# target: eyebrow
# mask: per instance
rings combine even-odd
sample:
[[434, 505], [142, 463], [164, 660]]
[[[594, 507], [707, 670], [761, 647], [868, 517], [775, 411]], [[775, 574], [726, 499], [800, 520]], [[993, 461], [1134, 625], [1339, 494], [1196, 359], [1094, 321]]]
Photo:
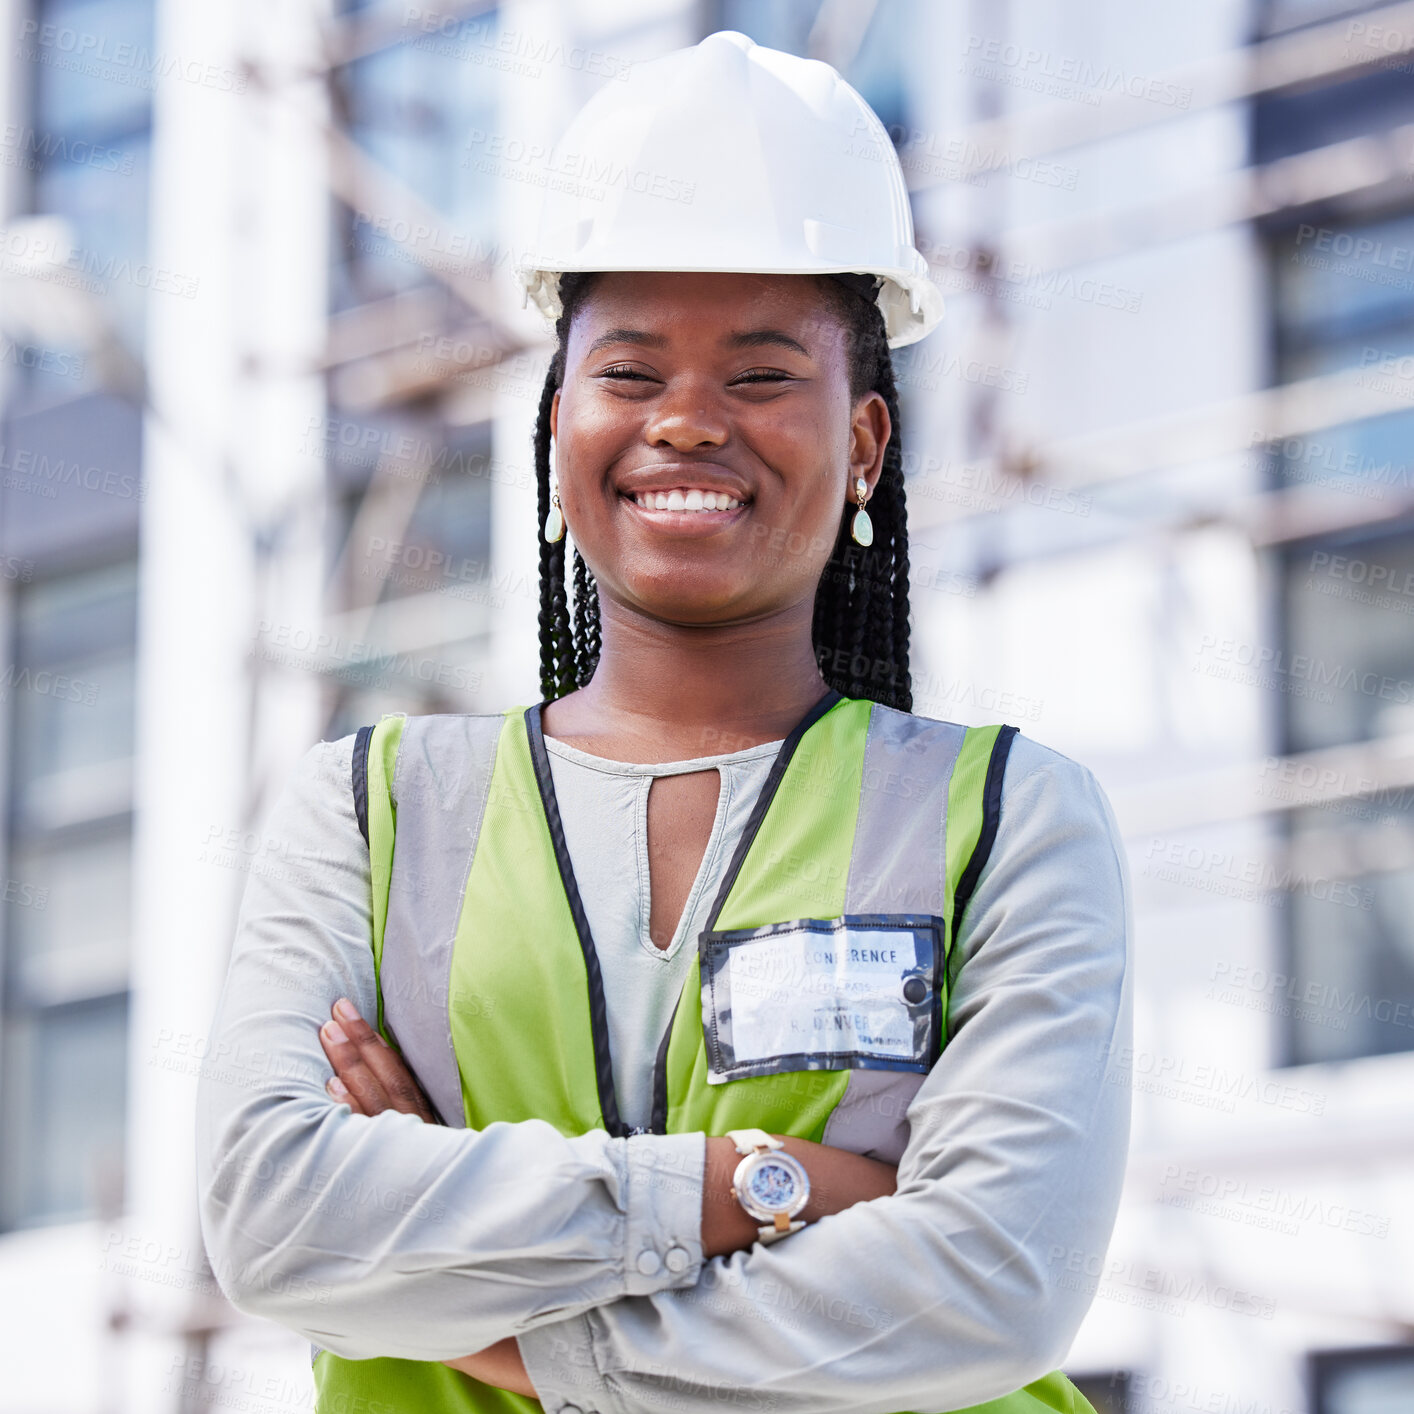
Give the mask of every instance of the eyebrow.
[[[782, 330], [766, 328], [733, 333], [722, 341], [730, 350], [768, 346], [780, 346], [810, 358], [809, 350], [796, 339]], [[662, 336], [630, 328], [617, 328], [608, 331], [594, 340], [585, 352], [587, 357], [608, 346], [618, 343], [628, 343], [646, 347], [663, 348], [668, 341]]]
[[751, 348], [765, 346], [780, 346], [809, 357], [809, 351], [797, 340], [781, 330], [768, 328], [734, 333], [724, 341], [729, 348]]
[[652, 347], [663, 347], [666, 343], [665, 338], [644, 331], [627, 328], [616, 328], [608, 331], [594, 340], [586, 351], [586, 358], [607, 346], [618, 343], [629, 343]]

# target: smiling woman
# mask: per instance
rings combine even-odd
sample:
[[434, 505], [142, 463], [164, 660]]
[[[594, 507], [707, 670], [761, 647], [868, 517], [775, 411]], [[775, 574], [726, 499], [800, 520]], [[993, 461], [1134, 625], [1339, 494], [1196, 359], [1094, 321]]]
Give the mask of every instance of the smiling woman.
[[[202, 1231], [231, 1301], [304, 1333], [313, 1344], [317, 1410], [709, 1414], [727, 1400], [794, 1414], [883, 1414], [981, 1405], [991, 1414], [1090, 1410], [1058, 1367], [1094, 1294], [1071, 1273], [1099, 1262], [1115, 1218], [1129, 1128], [1120, 1058], [1130, 1042], [1127, 881], [1114, 818], [1090, 771], [1002, 725], [968, 727], [911, 713], [906, 513], [891, 349], [929, 332], [941, 308], [917, 251], [900, 170], [877, 119], [833, 70], [723, 32], [608, 84], [573, 124], [564, 146], [650, 171], [693, 170], [695, 206], [668, 212], [646, 188], [550, 203], [539, 249], [521, 275], [557, 335], [535, 427], [541, 545], [541, 701], [482, 714], [394, 715], [311, 751], [267, 824], [301, 866], [249, 879], [215, 1038], [230, 1053], [274, 1058], [259, 1074], [202, 1077], [200, 1160]], [[884, 139], [868, 160], [847, 154], [860, 131]]]
[[[813, 649], [831, 686], [908, 710], [908, 567], [898, 410], [884, 321], [872, 297], [833, 276], [736, 273], [618, 272], [562, 275], [556, 347], [542, 394], [535, 449], [542, 517], [555, 499], [573, 533], [577, 624], [555, 627], [555, 608], [564, 587], [564, 543], [548, 536], [542, 547], [541, 690], [550, 698], [587, 685], [598, 664], [601, 630], [598, 579], [619, 562], [675, 591], [673, 610], [689, 622], [708, 627], [715, 612], [742, 619], [786, 597], [805, 602], [811, 614]], [[598, 488], [586, 487], [563, 471], [591, 459], [605, 459]], [[876, 545], [871, 521], [851, 526], [867, 500], [880, 526]], [[558, 495], [550, 489], [551, 439], [559, 456]], [[688, 506], [694, 488], [714, 501], [711, 511]], [[625, 513], [613, 522], [595, 514], [596, 506]], [[572, 409], [561, 433], [561, 407]]]
[[[615, 272], [563, 276], [556, 348], [542, 396], [536, 455], [542, 499], [547, 501], [551, 439], [555, 446], [559, 501], [574, 541], [580, 632], [542, 632], [542, 692], [554, 699], [556, 724], [594, 702], [579, 696], [596, 676], [603, 642], [636, 618], [693, 625], [695, 645], [717, 656], [730, 642], [733, 656], [766, 657], [803, 681], [908, 708], [908, 567], [896, 396], [883, 321], [877, 306], [828, 276]], [[564, 575], [564, 541], [542, 544], [542, 625], [553, 618]], [[850, 518], [865, 500], [874, 506], [880, 533], [866, 556], [849, 535]], [[726, 498], [723, 510], [687, 510], [691, 491]]]

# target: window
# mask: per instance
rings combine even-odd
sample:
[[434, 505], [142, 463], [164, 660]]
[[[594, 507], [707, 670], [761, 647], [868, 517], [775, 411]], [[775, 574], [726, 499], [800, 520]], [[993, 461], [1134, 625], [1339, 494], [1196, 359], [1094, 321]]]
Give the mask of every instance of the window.
[[528, 179], [539, 160], [497, 131], [498, 68], [515, 59], [498, 48], [499, 16], [493, 7], [459, 22], [453, 14], [427, 10], [430, 32], [411, 19], [394, 40], [346, 65], [337, 75], [350, 137], [373, 161], [405, 182], [444, 222], [416, 233], [406, 211], [382, 209], [355, 213], [341, 207], [334, 228], [342, 247], [331, 252], [331, 307], [336, 313], [373, 299], [436, 283], [423, 264], [457, 268], [480, 260], [506, 260], [510, 253], [494, 249], [493, 218], [505, 179]]
[[[31, 211], [66, 218], [75, 244], [65, 279], [92, 296], [128, 351], [138, 353], [144, 342], [145, 308], [151, 274], [145, 270], [152, 92], [164, 58], [156, 52], [152, 0], [41, 0], [23, 29], [16, 56], [28, 64], [33, 104], [30, 120], [16, 138], [23, 149], [14, 158], [31, 175]], [[33, 353], [17, 360], [25, 371], [29, 402], [58, 402], [92, 386], [93, 372], [69, 350], [51, 350], [46, 358]]]
[[[341, 117], [361, 154], [408, 186], [431, 218], [400, 209], [336, 210], [328, 301], [334, 326], [354, 330], [344, 363], [330, 381], [325, 456], [331, 498], [342, 510], [329, 556], [336, 569], [328, 603], [337, 609], [377, 606], [348, 662], [328, 668], [332, 697], [327, 733], [342, 734], [388, 710], [428, 712], [471, 709], [479, 692], [486, 625], [508, 592], [490, 569], [492, 481], [520, 471], [492, 463], [489, 425], [456, 404], [502, 377], [485, 367], [497, 351], [483, 321], [437, 279], [437, 270], [505, 264], [513, 253], [495, 241], [497, 207], [507, 181], [540, 177], [545, 155], [500, 129], [501, 72], [530, 73], [560, 62], [540, 30], [503, 32], [495, 5], [466, 16], [414, 11], [363, 27], [366, 45], [335, 73]], [[345, 24], [357, 24], [362, 5], [339, 6]]]
[[[333, 698], [326, 736], [342, 735], [388, 711], [431, 712], [477, 710], [484, 680], [486, 639], [492, 621], [512, 598], [536, 595], [539, 582], [523, 572], [492, 567], [491, 526], [493, 483], [501, 478], [529, 476], [524, 466], [504, 466], [492, 457], [489, 424], [451, 425], [417, 408], [375, 417], [332, 419], [326, 446], [326, 464], [337, 514], [331, 517], [328, 557], [336, 572], [328, 591], [329, 602], [347, 607], [380, 606], [359, 629], [359, 641], [344, 644], [345, 660], [327, 666]], [[381, 458], [386, 480], [382, 489], [367, 490], [369, 478]], [[370, 502], [380, 508], [373, 523], [363, 518]]]
[[1070, 1376], [1076, 1387], [1094, 1407], [1096, 1414], [1125, 1414], [1129, 1407], [1131, 1376], [1128, 1372], [1118, 1371], [1109, 1373]]
[[10, 802], [6, 876], [3, 885], [3, 1012], [0, 1016], [4, 1145], [0, 1149], [0, 1225], [6, 1228], [85, 1217], [113, 1198], [121, 1179], [126, 1100], [137, 561], [21, 584], [14, 595], [11, 628], [14, 650], [0, 699], [8, 724]]
[[[1276, 235], [1272, 244], [1279, 380], [1288, 381], [1346, 372], [1389, 394], [1390, 412], [1285, 442], [1272, 457], [1273, 484], [1335, 496], [1365, 525], [1286, 546], [1277, 556], [1284, 670], [1280, 706], [1284, 750], [1298, 753], [1414, 734], [1414, 521], [1378, 513], [1408, 496], [1414, 440], [1414, 213], [1370, 219], [1310, 221]], [[1286, 1059], [1293, 1064], [1414, 1050], [1406, 1000], [1414, 993], [1414, 873], [1409, 791], [1385, 790], [1289, 814], [1290, 874], [1286, 916], [1291, 982]]]
[[1313, 1414], [1403, 1414], [1414, 1405], [1414, 1346], [1315, 1353], [1311, 1358], [1311, 1381], [1313, 1389]]

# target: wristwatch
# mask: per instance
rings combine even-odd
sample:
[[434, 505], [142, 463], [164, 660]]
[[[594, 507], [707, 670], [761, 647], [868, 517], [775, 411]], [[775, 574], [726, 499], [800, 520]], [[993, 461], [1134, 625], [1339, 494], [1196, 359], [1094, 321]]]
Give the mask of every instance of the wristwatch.
[[805, 1221], [790, 1221], [801, 1210], [809, 1199], [810, 1180], [802, 1164], [785, 1150], [783, 1143], [759, 1128], [742, 1128], [727, 1131], [738, 1152], [745, 1155], [734, 1171], [731, 1189], [733, 1195], [750, 1215], [764, 1223], [758, 1229], [760, 1242], [769, 1244], [805, 1227]]

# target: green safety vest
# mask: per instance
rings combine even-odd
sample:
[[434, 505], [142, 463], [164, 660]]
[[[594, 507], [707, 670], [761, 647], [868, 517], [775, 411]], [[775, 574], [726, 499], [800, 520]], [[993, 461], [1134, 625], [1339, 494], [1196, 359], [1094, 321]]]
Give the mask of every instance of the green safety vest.
[[[945, 1043], [953, 938], [996, 832], [1004, 764], [1015, 727], [966, 728], [831, 692], [820, 699], [784, 740], [729, 865], [674, 1014], [656, 1053], [650, 1132], [719, 1134], [746, 1125], [813, 1140], [897, 1163], [909, 1132], [903, 1113]], [[542, 703], [488, 714], [387, 714], [355, 736], [352, 788], [359, 822], [369, 843], [379, 1029], [398, 1047], [446, 1124], [478, 1130], [496, 1121], [546, 1120], [570, 1137], [598, 1128], [625, 1137], [612, 1084], [606, 1014], [597, 960], [565, 845], [540, 723]], [[863, 1066], [847, 1057], [778, 1059], [774, 1071], [709, 1082], [703, 966], [715, 977], [722, 946], [800, 919], [933, 930], [937, 943], [923, 1025], [931, 1018], [929, 1063], [908, 1069]], [[315, 1350], [316, 1414], [535, 1414], [540, 1401], [484, 1384], [440, 1363], [387, 1358], [352, 1360]], [[1055, 1372], [1010, 1395], [973, 1407], [988, 1414], [1095, 1413], [1064, 1374]]]

